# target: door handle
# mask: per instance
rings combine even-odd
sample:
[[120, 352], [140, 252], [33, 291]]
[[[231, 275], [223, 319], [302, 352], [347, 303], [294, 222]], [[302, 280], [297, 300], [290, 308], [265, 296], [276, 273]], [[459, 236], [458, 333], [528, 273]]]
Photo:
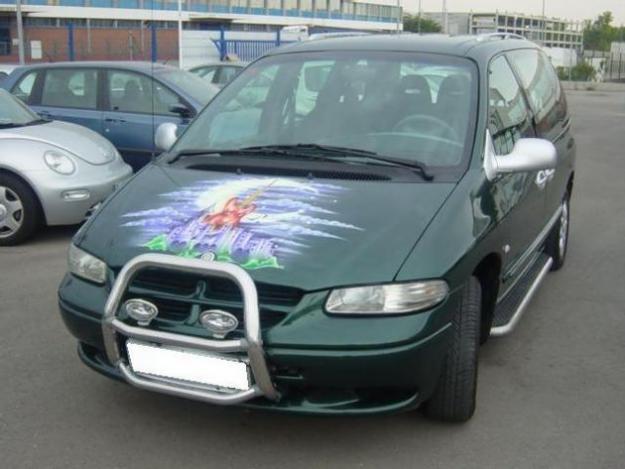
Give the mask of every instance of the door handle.
[[104, 121], [108, 123], [126, 123], [127, 121], [123, 119], [111, 118], [105, 118]]

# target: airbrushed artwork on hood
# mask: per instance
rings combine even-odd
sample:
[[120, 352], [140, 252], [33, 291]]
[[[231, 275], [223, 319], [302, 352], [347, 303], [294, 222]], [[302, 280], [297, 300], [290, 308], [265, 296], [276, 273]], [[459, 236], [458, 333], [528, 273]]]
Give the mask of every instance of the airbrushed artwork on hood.
[[131, 242], [153, 251], [167, 252], [185, 257], [231, 262], [237, 264], [246, 269], [283, 268], [288, 264], [288, 258], [302, 254], [309, 247], [306, 241], [315, 238], [325, 238], [329, 240], [344, 240], [342, 233], [361, 228], [337, 220], [337, 213], [331, 208], [346, 189], [339, 186], [314, 182], [300, 182], [285, 178], [255, 178], [241, 176], [197, 183], [189, 187], [162, 195], [164, 202], [162, 207], [125, 214], [124, 218], [128, 220], [121, 226], [138, 229], [136, 236], [131, 236]]

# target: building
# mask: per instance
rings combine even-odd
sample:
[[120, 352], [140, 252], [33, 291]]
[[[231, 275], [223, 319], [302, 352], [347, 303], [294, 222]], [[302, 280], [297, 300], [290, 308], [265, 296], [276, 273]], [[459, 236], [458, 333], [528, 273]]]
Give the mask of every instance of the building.
[[[513, 13], [497, 12], [471, 12], [467, 13], [447, 13], [448, 33], [453, 35], [458, 34], [474, 34], [505, 33], [518, 34], [549, 48], [557, 48], [574, 49], [581, 52], [583, 45], [583, 22], [575, 22], [562, 19], [551, 18]], [[424, 17], [434, 20], [443, 25], [444, 21], [442, 12], [433, 12], [431, 13], [423, 13]]]
[[[178, 13], [178, 0], [23, 0], [21, 9], [23, 17], [26, 57], [27, 62], [38, 61], [68, 60], [70, 53], [78, 60], [89, 59], [148, 59], [155, 56], [159, 60], [176, 60], [178, 37], [177, 29]], [[401, 11], [394, 0], [182, 0], [182, 18], [185, 30], [212, 30], [274, 32], [285, 26], [304, 25], [312, 32], [356, 30], [361, 31], [395, 31]], [[0, 63], [17, 62], [16, 0], [0, 0]]]

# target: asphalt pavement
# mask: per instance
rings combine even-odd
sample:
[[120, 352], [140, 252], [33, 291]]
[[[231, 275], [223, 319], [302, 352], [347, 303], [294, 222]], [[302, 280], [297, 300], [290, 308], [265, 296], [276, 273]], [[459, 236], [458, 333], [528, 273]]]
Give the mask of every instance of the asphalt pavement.
[[27, 245], [0, 249], [0, 468], [263, 468], [346, 467], [397, 468], [418, 467], [465, 468], [625, 468], [625, 93], [569, 92], [578, 147], [578, 166], [572, 205], [571, 238], [567, 263], [562, 271], [549, 275], [515, 332], [509, 337], [490, 341], [481, 350], [477, 414], [467, 425], [453, 425], [430, 422], [417, 413], [360, 418], [306, 417], [217, 407], [142, 391], [100, 376], [82, 365], [76, 356], [75, 341], [64, 328], [57, 310], [56, 289], [66, 268], [66, 250], [74, 228], [48, 229]]

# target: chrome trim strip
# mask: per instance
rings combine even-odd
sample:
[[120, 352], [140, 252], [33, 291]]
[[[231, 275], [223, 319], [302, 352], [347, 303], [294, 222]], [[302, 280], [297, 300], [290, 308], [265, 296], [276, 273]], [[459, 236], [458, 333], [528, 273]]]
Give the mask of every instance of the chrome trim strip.
[[491, 328], [490, 335], [494, 337], [500, 337], [509, 334], [516, 327], [529, 303], [538, 289], [538, 288], [548, 273], [553, 263], [553, 260], [550, 256], [527, 292], [525, 296], [517, 308], [510, 321], [505, 325]]
[[[182, 258], [170, 255], [149, 253], [137, 256], [126, 263], [115, 280], [105, 306], [102, 324], [103, 338], [108, 360], [120, 370], [128, 382], [144, 388], [213, 403], [237, 403], [262, 395], [273, 400], [279, 399], [279, 394], [273, 385], [265, 359], [262, 343], [257, 292], [255, 284], [247, 272], [235, 265], [226, 263]], [[116, 318], [122, 297], [132, 279], [141, 270], [150, 267], [157, 267], [189, 273], [215, 276], [231, 280], [240, 288], [243, 298], [245, 340], [218, 341], [140, 328], [126, 325]], [[193, 389], [182, 385], [174, 385], [140, 377], [133, 373], [125, 363], [118, 345], [117, 334], [137, 339], [173, 345], [186, 346], [223, 353], [241, 351], [246, 351], [256, 385], [250, 390], [223, 395], [216, 392]]]

